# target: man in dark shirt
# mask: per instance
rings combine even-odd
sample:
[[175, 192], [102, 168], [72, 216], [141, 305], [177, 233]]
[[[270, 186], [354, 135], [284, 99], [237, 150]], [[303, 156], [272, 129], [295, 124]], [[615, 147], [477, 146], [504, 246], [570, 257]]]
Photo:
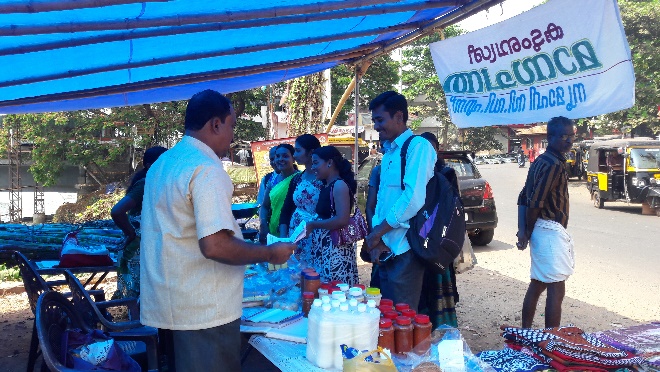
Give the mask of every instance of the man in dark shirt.
[[531, 267], [531, 280], [524, 300], [522, 312], [522, 328], [531, 328], [538, 300], [543, 291], [547, 290], [545, 317], [545, 327], [559, 327], [561, 322], [561, 307], [565, 292], [565, 280], [573, 273], [574, 263], [573, 241], [566, 231], [569, 214], [568, 178], [565, 169], [566, 160], [563, 154], [569, 152], [575, 138], [573, 121], [564, 117], [554, 117], [548, 122], [547, 131], [548, 149], [536, 159], [530, 168], [525, 184], [518, 198], [519, 214], [518, 248], [523, 251], [530, 243]]

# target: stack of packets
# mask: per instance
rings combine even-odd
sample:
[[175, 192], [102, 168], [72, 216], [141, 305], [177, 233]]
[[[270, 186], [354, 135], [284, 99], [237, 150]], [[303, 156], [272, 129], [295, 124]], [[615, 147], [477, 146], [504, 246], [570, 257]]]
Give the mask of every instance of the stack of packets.
[[[279, 242], [296, 243], [302, 239], [307, 235], [306, 226], [306, 221], [302, 221], [293, 231], [290, 237], [283, 238], [277, 237], [271, 234], [267, 234], [267, 245], [270, 245]], [[282, 269], [287, 267], [286, 263], [282, 265], [277, 265], [269, 264], [268, 267], [271, 271]]]
[[343, 359], [343, 371], [346, 372], [369, 371], [380, 372], [394, 372], [398, 371], [390, 356], [389, 350], [384, 350], [379, 347], [378, 350], [369, 351], [365, 350], [361, 352], [356, 349], [343, 344], [342, 343], [341, 348]]

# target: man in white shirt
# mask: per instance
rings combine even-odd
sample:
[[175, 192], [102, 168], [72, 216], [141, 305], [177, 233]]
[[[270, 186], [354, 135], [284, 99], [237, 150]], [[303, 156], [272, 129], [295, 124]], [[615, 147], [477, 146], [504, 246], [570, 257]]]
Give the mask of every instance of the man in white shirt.
[[[436, 153], [429, 141], [418, 136], [412, 140], [407, 150], [405, 176], [403, 180], [406, 189], [402, 191], [401, 162], [401, 148], [404, 142], [414, 134], [406, 125], [408, 117], [407, 102], [404, 96], [393, 91], [388, 91], [371, 100], [370, 107], [375, 130], [379, 132], [380, 140], [387, 141], [387, 150], [382, 159], [380, 180], [375, 213], [372, 223], [373, 229], [365, 239], [372, 261], [379, 265], [381, 291], [384, 297], [409, 304], [412, 309], [417, 310], [419, 302], [424, 271], [424, 265], [416, 255], [412, 252], [406, 236], [409, 226], [408, 222], [423, 206], [426, 195], [426, 185], [432, 176], [437, 157]], [[382, 263], [378, 260], [384, 252], [392, 252], [395, 256]]]
[[285, 263], [296, 248], [294, 244], [274, 244], [268, 247], [246, 243], [231, 211], [233, 185], [218, 156], [227, 152], [232, 141], [236, 117], [230, 101], [218, 92], [207, 90], [194, 94], [187, 105], [185, 122], [185, 134], [182, 140], [154, 163], [147, 174], [143, 201], [141, 255], [141, 322], [146, 325], [172, 331], [176, 371], [240, 371], [240, 319], [242, 308], [244, 265], [265, 261], [275, 264]]

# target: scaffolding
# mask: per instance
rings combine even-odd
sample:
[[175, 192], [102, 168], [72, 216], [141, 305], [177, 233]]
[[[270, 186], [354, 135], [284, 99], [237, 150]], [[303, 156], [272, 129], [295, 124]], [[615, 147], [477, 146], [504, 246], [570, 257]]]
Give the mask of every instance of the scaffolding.
[[16, 120], [14, 126], [8, 130], [8, 140], [9, 180], [10, 184], [9, 193], [9, 218], [10, 222], [16, 222], [20, 223], [22, 219], [22, 203], [21, 190], [22, 190], [20, 169], [21, 161], [21, 138], [20, 124]]

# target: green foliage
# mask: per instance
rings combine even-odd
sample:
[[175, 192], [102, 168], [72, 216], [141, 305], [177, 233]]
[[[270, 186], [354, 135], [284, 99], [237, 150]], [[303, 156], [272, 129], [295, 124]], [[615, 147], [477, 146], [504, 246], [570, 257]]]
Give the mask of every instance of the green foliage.
[[[447, 107], [444, 93], [438, 79], [428, 45], [441, 39], [440, 34], [436, 33], [419, 39], [403, 49], [403, 65], [402, 80], [405, 87], [403, 93], [410, 103], [418, 97], [424, 97], [426, 102], [419, 105], [413, 105], [409, 107], [410, 114], [417, 116], [421, 120], [428, 117], [433, 117], [443, 124], [441, 143], [447, 147], [450, 141], [456, 143], [458, 129], [451, 121]], [[453, 25], [444, 30], [445, 37], [453, 37], [464, 33], [461, 29]]]
[[660, 133], [660, 121], [657, 117], [660, 93], [660, 40], [660, 0], [618, 0], [624, 28], [631, 50], [636, 79], [635, 86], [635, 105], [631, 108], [591, 119], [588, 123], [599, 132], [610, 133], [612, 129], [619, 129], [623, 126], [646, 128], [656, 134]]
[[[375, 59], [362, 78], [359, 85], [360, 95], [360, 101], [361, 109], [367, 110], [369, 101], [374, 98], [380, 93], [391, 90], [395, 90], [395, 86], [399, 81], [399, 63], [395, 61], [388, 55], [384, 55]], [[331, 84], [332, 88], [331, 97], [332, 108], [335, 108], [355, 74], [354, 68], [346, 65], [340, 65], [331, 69]], [[355, 96], [353, 91], [344, 105], [337, 119], [336, 123], [345, 123], [348, 118], [348, 114], [354, 111]]]
[[322, 119], [323, 115], [323, 94], [325, 79], [322, 72], [294, 79], [290, 83], [287, 99], [289, 127], [288, 132], [289, 136], [298, 136], [305, 133], [319, 133], [324, 131]]
[[5, 263], [0, 263], [0, 282], [11, 281], [20, 281], [21, 277], [19, 269], [16, 267], [7, 267]]
[[503, 151], [503, 147], [501, 143], [495, 139], [495, 135], [499, 133], [499, 128], [495, 127], [480, 127], [478, 128], [472, 128], [464, 129], [464, 134], [465, 138], [463, 144], [464, 148], [475, 152], [486, 151], [493, 149]]

